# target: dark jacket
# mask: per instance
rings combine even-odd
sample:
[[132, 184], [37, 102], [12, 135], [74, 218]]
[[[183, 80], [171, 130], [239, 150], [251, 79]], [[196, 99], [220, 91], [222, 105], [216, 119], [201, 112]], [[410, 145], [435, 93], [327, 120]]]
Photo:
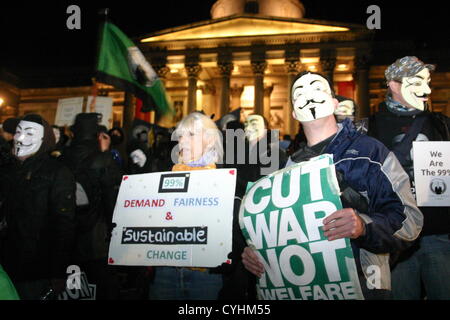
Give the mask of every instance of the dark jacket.
[[[409, 179], [395, 156], [380, 142], [357, 131], [349, 118], [338, 124], [339, 129], [337, 134], [322, 153], [332, 154], [336, 170], [346, 185], [367, 199], [367, 212], [360, 212], [360, 217], [364, 220], [366, 228], [366, 235], [350, 241], [357, 264], [359, 271], [365, 273], [366, 277], [371, 276], [367, 268], [371, 265], [379, 265], [381, 272], [381, 289], [390, 289], [389, 254], [408, 248], [419, 235], [423, 224], [423, 216], [416, 206], [410, 190]], [[288, 160], [287, 167], [295, 162], [296, 153]]]
[[101, 152], [96, 138], [81, 135], [80, 138], [75, 137], [70, 146], [64, 149], [62, 156], [59, 159], [73, 172], [76, 182], [83, 187], [88, 199], [89, 203], [85, 205], [78, 205], [76, 208], [76, 236], [75, 261], [86, 261], [104, 258], [108, 255], [109, 237], [109, 233], [112, 228], [112, 217], [121, 179], [122, 173], [114, 160], [110, 152]]
[[[450, 123], [450, 119], [444, 115], [440, 113], [426, 111], [419, 114], [415, 117], [398, 115], [388, 110], [385, 103], [380, 103], [379, 112], [372, 116], [370, 120], [369, 130], [369, 134], [382, 142], [391, 150], [400, 147], [400, 140], [409, 129], [416, 118], [425, 118], [420, 130], [421, 138], [431, 141], [450, 141], [449, 133]], [[440, 234], [450, 234], [450, 207], [419, 207], [424, 216], [424, 227], [421, 235]], [[410, 179], [413, 191], [415, 191], [415, 187], [413, 167], [413, 160], [410, 155], [412, 144], [405, 147], [407, 150], [406, 156], [401, 160], [403, 167], [408, 174]]]
[[13, 281], [24, 281], [57, 278], [65, 278], [74, 238], [75, 194], [75, 185], [74, 178], [71, 172], [55, 159], [51, 158], [47, 153], [41, 153], [27, 159], [9, 172], [9, 193], [2, 209], [6, 214], [7, 227], [2, 262], [5, 269]]

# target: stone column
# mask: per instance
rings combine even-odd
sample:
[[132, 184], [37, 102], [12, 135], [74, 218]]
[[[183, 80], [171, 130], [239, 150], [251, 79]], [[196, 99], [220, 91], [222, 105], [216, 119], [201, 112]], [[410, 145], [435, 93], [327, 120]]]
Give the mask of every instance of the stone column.
[[285, 129], [286, 134], [290, 134], [293, 139], [298, 132], [298, 121], [293, 118], [292, 113], [291, 89], [293, 83], [296, 76], [301, 70], [301, 63], [298, 59], [296, 60], [286, 60], [287, 78], [287, 105], [285, 109], [285, 115], [286, 131]]
[[166, 77], [170, 70], [166, 65], [155, 65], [157, 66], [153, 66], [155, 70], [155, 71], [160, 79], [164, 84], [165, 86]]
[[185, 65], [186, 70], [188, 77], [188, 114], [193, 112], [196, 111], [196, 100], [197, 82], [199, 74], [201, 70], [201, 66], [198, 64], [191, 64], [189, 65]]
[[320, 61], [322, 72], [330, 81], [331, 83], [331, 87], [333, 90], [334, 75], [334, 71], [336, 64], [336, 53], [335, 49], [330, 49], [324, 50], [322, 49], [320, 53]]
[[267, 67], [267, 61], [256, 61], [251, 63], [252, 70], [254, 75], [254, 113], [264, 116], [264, 73]]
[[229, 62], [218, 62], [218, 66], [221, 77], [221, 88], [220, 111], [220, 118], [226, 114], [230, 111], [230, 80], [231, 74], [234, 68], [233, 63]]
[[269, 123], [270, 123], [270, 111], [271, 107], [270, 102], [270, 97], [273, 91], [273, 84], [272, 86], [268, 86], [264, 87], [264, 116]]
[[203, 109], [206, 114], [210, 116], [210, 115], [215, 114], [214, 120], [215, 119], [219, 119], [218, 115], [219, 111], [216, 107], [214, 101], [215, 87], [211, 84], [207, 83], [202, 87], [203, 97]]
[[167, 74], [170, 70], [166, 65], [167, 65], [167, 50], [164, 48], [144, 48], [143, 51], [144, 56], [150, 61], [151, 65], [154, 69], [160, 79], [164, 82], [165, 78]]
[[231, 98], [231, 110], [234, 110], [241, 106], [241, 96], [243, 92], [244, 88], [243, 86], [237, 86], [237, 84], [234, 85], [234, 86], [230, 88]]
[[251, 65], [254, 76], [254, 113], [264, 116], [264, 74], [267, 67], [265, 46], [261, 43], [255, 43], [252, 45], [251, 60]]
[[370, 110], [369, 87], [369, 61], [370, 57], [368, 51], [363, 51], [357, 50], [354, 63], [355, 65], [355, 71], [354, 76], [356, 84], [356, 102], [358, 106], [357, 110], [355, 112], [355, 118], [359, 120], [360, 119], [370, 116]]

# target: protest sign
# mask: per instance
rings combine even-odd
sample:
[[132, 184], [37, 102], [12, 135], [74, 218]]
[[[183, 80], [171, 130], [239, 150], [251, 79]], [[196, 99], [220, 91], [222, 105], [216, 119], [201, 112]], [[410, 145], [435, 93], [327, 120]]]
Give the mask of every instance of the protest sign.
[[77, 114], [82, 112], [83, 108], [83, 104], [84, 98], [82, 97], [76, 97], [74, 98], [67, 98], [58, 100], [57, 110], [55, 120], [55, 124], [62, 127], [67, 125], [68, 126], [72, 125], [74, 121]]
[[[102, 117], [100, 124], [103, 125], [109, 129], [113, 128], [112, 127], [113, 119], [113, 99], [110, 97], [97, 96], [95, 99], [95, 104], [93, 107], [92, 112], [100, 113]], [[91, 112], [90, 108], [92, 103], [93, 96], [88, 96], [87, 105], [88, 112]]]
[[443, 207], [450, 206], [450, 141], [413, 141], [413, 154], [415, 190], [417, 203], [418, 206], [438, 206]]
[[113, 221], [116, 225], [112, 233], [109, 254], [109, 264], [119, 265], [168, 266], [217, 267], [228, 260], [227, 255], [232, 251], [232, 228], [234, 196], [237, 169], [218, 169], [216, 170], [203, 170], [184, 172], [163, 172], [124, 176], [120, 188], [114, 212]]
[[339, 196], [340, 192], [331, 155], [327, 154], [276, 172], [259, 180], [248, 188], [240, 209], [240, 225], [249, 246], [253, 248], [266, 270], [258, 281], [257, 287], [260, 298], [267, 300], [326, 300], [363, 299], [350, 242], [347, 238], [330, 241], [322, 234], [323, 219], [342, 208]]

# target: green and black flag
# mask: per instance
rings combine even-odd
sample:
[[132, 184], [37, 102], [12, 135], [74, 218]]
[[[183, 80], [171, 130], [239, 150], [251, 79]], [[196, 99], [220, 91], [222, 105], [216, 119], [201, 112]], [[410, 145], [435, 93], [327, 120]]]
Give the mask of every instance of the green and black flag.
[[142, 112], [154, 110], [159, 114], [164, 115], [173, 111], [167, 99], [164, 86], [154, 70], [134, 43], [118, 28], [110, 22], [105, 22], [101, 34], [101, 40], [99, 52], [96, 76], [96, 80], [113, 86], [120, 89], [133, 94], [143, 102]]

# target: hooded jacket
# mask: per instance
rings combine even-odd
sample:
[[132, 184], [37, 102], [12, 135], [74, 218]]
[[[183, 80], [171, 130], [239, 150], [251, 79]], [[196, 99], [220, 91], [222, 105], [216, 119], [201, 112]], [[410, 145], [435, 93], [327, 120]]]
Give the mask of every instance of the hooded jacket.
[[7, 222], [6, 237], [2, 254], [2, 263], [4, 268], [10, 276], [13, 282], [55, 278], [62, 279], [67, 276], [66, 271], [69, 262], [74, 236], [75, 194], [75, 182], [72, 173], [54, 158], [50, 157], [49, 152], [54, 148], [54, 136], [51, 128], [45, 120], [36, 115], [26, 115], [23, 120], [36, 122], [44, 126], [44, 133], [43, 142], [37, 153], [22, 162], [17, 162], [8, 174], [10, 191], [7, 196], [3, 208]]

